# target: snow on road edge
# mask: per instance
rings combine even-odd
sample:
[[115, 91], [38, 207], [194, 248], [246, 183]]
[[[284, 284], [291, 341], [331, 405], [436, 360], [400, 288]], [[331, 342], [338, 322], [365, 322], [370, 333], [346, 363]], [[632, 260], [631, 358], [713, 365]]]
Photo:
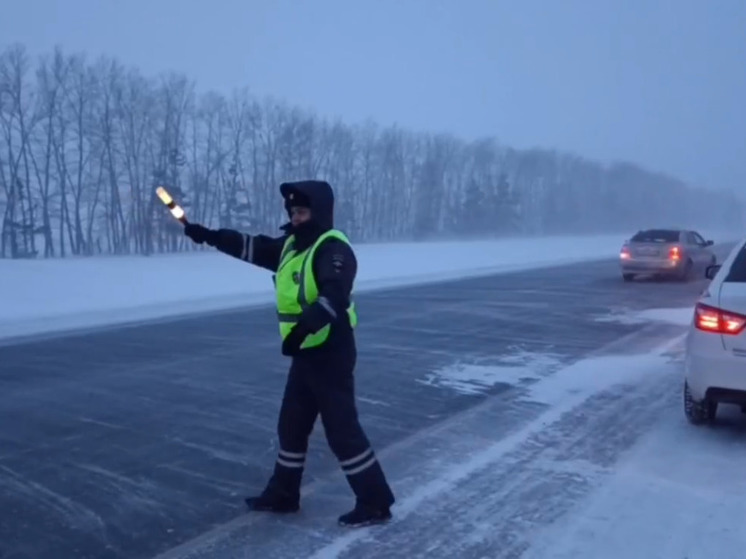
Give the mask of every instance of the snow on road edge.
[[[143, 257], [72, 258], [60, 260], [0, 261], [0, 339], [106, 326], [235, 308], [271, 302], [273, 286], [270, 273], [217, 252], [207, 252]], [[609, 235], [593, 237], [567, 237], [489, 241], [431, 243], [399, 243], [357, 246], [359, 270], [356, 292], [367, 291], [501, 273], [514, 272], [615, 257], [624, 236]]]

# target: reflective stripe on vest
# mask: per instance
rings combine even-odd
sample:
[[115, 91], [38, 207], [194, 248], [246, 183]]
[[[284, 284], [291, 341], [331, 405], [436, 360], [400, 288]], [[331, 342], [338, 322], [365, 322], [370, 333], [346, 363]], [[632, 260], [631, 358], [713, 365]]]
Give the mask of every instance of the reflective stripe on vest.
[[[318, 290], [313, 271], [313, 258], [316, 250], [322, 241], [330, 237], [338, 239], [349, 244], [347, 237], [341, 232], [337, 230], [330, 230], [321, 235], [312, 246], [305, 251], [297, 254], [294, 249], [294, 237], [290, 236], [286, 241], [281, 254], [280, 263], [275, 278], [277, 313], [281, 335], [284, 340], [304, 310], [318, 299]], [[307, 336], [301, 346], [303, 348], [318, 346], [326, 340], [331, 327], [327, 325], [317, 332]], [[350, 322], [353, 328], [357, 325], [357, 316], [354, 303], [352, 300], [347, 310]]]

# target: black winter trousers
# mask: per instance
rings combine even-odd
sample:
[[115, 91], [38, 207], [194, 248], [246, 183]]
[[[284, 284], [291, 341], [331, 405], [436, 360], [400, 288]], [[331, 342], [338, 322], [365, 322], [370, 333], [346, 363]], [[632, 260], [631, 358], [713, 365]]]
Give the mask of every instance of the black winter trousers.
[[274, 471], [266, 489], [271, 493], [277, 491], [286, 498], [296, 500], [300, 499], [300, 488], [310, 435], [319, 414], [321, 419], [329, 446], [337, 458], [351, 488], [356, 496], [358, 504], [379, 508], [392, 506], [395, 499], [368, 439], [359, 421], [356, 407], [353, 371], [356, 363], [356, 351], [354, 347], [338, 351], [327, 351], [300, 355], [293, 358], [287, 379], [278, 422], [278, 431], [280, 447]]

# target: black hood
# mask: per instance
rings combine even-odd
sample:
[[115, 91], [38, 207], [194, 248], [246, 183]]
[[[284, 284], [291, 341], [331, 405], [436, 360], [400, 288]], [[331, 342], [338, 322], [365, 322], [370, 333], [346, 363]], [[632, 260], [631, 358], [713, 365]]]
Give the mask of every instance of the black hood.
[[290, 217], [290, 206], [295, 205], [291, 197], [297, 196], [302, 201], [298, 205], [310, 207], [312, 228], [320, 234], [334, 228], [334, 195], [331, 185], [325, 181], [307, 180], [295, 182], [288, 182], [280, 184], [280, 191], [285, 201], [285, 207]]

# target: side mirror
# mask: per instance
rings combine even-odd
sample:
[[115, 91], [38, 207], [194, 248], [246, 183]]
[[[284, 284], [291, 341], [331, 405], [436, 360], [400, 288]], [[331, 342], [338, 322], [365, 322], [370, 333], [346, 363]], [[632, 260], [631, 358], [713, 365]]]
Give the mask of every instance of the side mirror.
[[718, 272], [720, 269], [722, 265], [709, 265], [705, 270], [705, 277], [708, 279], [712, 280]]
[[705, 242], [705, 246], [712, 246], [714, 245], [714, 241], [710, 240], [708, 240]]

